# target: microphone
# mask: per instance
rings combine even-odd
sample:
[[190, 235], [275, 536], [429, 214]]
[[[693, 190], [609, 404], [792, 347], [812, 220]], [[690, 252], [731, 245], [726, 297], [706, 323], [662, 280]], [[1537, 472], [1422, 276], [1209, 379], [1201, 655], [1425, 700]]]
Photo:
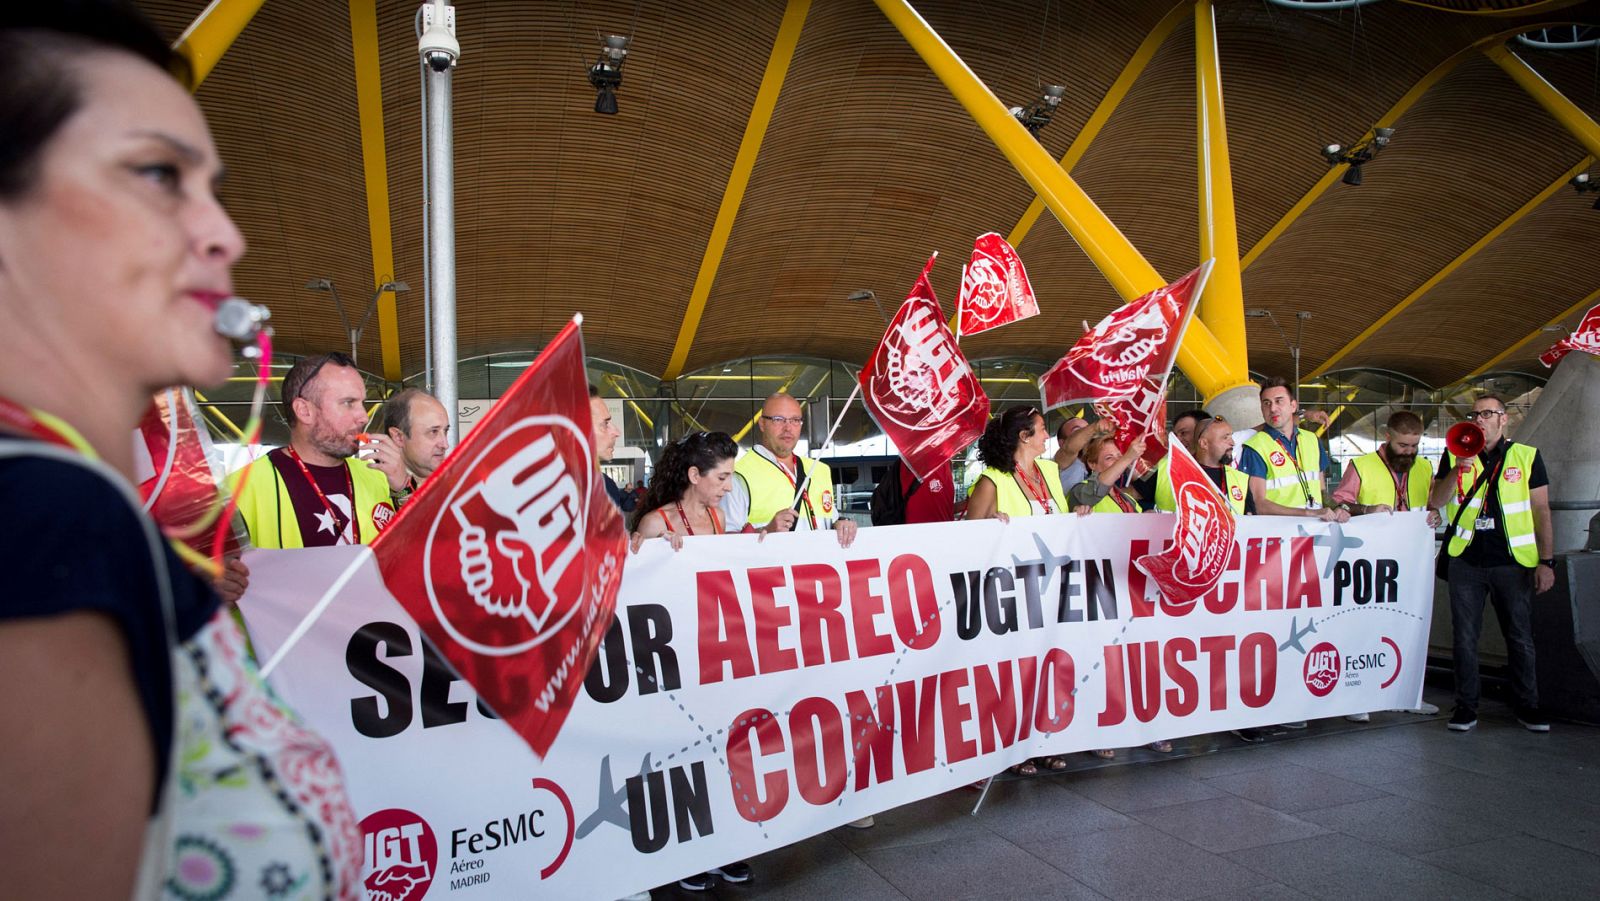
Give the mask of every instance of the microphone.
[[264, 306], [253, 304], [239, 297], [229, 297], [222, 301], [215, 312], [214, 327], [219, 334], [238, 342], [246, 342], [255, 339], [265, 327], [265, 323], [271, 316], [270, 310]]

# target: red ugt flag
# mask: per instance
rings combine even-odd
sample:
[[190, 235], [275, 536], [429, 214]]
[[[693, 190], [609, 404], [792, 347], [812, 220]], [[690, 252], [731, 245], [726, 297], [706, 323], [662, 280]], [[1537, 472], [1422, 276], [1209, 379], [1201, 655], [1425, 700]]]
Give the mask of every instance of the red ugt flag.
[[625, 556], [626, 532], [596, 467], [579, 316], [573, 318], [372, 544], [385, 583], [427, 637], [484, 701], [542, 757], [552, 746], [611, 621]]
[[959, 317], [958, 332], [969, 336], [1010, 323], [1038, 315], [1039, 308], [1021, 260], [1015, 251], [999, 234], [990, 232], [975, 239], [971, 260], [963, 275], [958, 303]]
[[[211, 556], [214, 527], [196, 528], [214, 511], [218, 501], [220, 479], [211, 459], [211, 445], [208, 433], [198, 425], [198, 412], [187, 389], [173, 389], [157, 395], [141, 420], [135, 441], [137, 474], [144, 477], [138, 486], [140, 494], [150, 506], [150, 513], [168, 536], [183, 536], [184, 543], [202, 555]], [[229, 529], [222, 548], [224, 555], [238, 555], [239, 538]]]
[[927, 277], [938, 254], [929, 261], [858, 377], [867, 411], [895, 444], [907, 466], [920, 479], [926, 479], [981, 435], [989, 415], [990, 402], [947, 325]]
[[1555, 365], [1571, 350], [1580, 350], [1600, 357], [1600, 303], [1586, 311], [1577, 329], [1569, 336], [1559, 341], [1539, 357], [1540, 361], [1548, 368]]
[[1118, 424], [1116, 446], [1126, 449], [1133, 440], [1145, 440], [1145, 454], [1135, 463], [1136, 475], [1141, 475], [1164, 457], [1165, 386], [1178, 349], [1213, 263], [1209, 262], [1167, 286], [1140, 297], [1111, 313], [1090, 330], [1040, 380], [1042, 405], [1047, 410], [1074, 403], [1093, 403], [1102, 415], [1110, 415]]
[[1234, 548], [1236, 525], [1230, 506], [1181, 442], [1172, 442], [1168, 466], [1176, 507], [1176, 519], [1172, 543], [1164, 552], [1139, 557], [1134, 564], [1153, 581], [1170, 604], [1189, 605], [1212, 590], [1219, 581]]

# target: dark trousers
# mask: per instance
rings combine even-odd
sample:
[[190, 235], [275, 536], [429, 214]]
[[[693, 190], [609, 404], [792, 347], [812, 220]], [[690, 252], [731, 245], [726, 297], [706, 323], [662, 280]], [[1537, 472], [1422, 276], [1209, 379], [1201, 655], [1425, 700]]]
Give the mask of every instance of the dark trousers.
[[1476, 710], [1480, 699], [1480, 680], [1478, 650], [1485, 600], [1490, 597], [1506, 642], [1516, 701], [1523, 706], [1538, 707], [1538, 698], [1531, 616], [1533, 570], [1519, 565], [1479, 567], [1464, 563], [1458, 558], [1450, 561], [1448, 582], [1452, 617], [1456, 705]]

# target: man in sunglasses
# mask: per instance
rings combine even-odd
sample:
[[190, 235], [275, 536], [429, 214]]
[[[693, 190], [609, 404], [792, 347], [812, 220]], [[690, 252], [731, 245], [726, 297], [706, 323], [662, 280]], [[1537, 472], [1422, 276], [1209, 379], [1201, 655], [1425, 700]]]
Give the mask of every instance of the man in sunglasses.
[[800, 457], [794, 452], [805, 424], [800, 403], [791, 395], [780, 392], [766, 398], [758, 421], [761, 443], [739, 457], [735, 464], [735, 478], [720, 504], [728, 532], [740, 531], [746, 523], [763, 532], [834, 530], [842, 547], [849, 547], [858, 529], [854, 521], [837, 516], [831, 471], [824, 462]]
[[1476, 400], [1469, 419], [1483, 429], [1484, 449], [1471, 460], [1457, 460], [1446, 450], [1430, 495], [1430, 506], [1445, 508], [1444, 521], [1451, 525], [1446, 545], [1453, 634], [1456, 706], [1447, 728], [1464, 733], [1476, 726], [1480, 683], [1477, 650], [1485, 599], [1492, 599], [1505, 638], [1515, 697], [1515, 716], [1527, 730], [1548, 733], [1550, 725], [1539, 709], [1531, 615], [1532, 595], [1548, 591], [1554, 584], [1553, 536], [1548, 499], [1548, 479], [1542, 458], [1534, 447], [1509, 441], [1505, 436], [1506, 408], [1502, 398], [1486, 394]]

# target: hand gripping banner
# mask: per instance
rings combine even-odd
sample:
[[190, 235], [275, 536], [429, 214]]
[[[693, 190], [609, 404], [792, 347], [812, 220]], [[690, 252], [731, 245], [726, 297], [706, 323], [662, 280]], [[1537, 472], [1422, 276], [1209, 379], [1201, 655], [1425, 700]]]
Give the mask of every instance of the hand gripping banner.
[[1165, 551], [1136, 559], [1135, 566], [1150, 577], [1166, 600], [1174, 604], [1192, 604], [1214, 589], [1230, 562], [1229, 558], [1234, 552], [1236, 523], [1231, 507], [1181, 441], [1170, 441], [1168, 475], [1171, 481], [1176, 513], [1171, 544]]
[[614, 606], [626, 544], [625, 528], [600, 479], [594, 456], [580, 319], [566, 326], [447, 459], [372, 546], [386, 585], [446, 660], [540, 756], [552, 745], [591, 663]]
[[1578, 350], [1600, 357], [1600, 305], [1596, 305], [1586, 312], [1579, 325], [1569, 336], [1559, 341], [1538, 358], [1547, 368], [1555, 366], [1569, 351]]
[[1075, 403], [1092, 403], [1102, 415], [1109, 415], [1119, 426], [1114, 441], [1125, 450], [1133, 440], [1146, 441], [1145, 452], [1135, 464], [1136, 476], [1154, 467], [1165, 454], [1165, 386], [1183, 336], [1213, 264], [1209, 262], [1167, 286], [1140, 297], [1111, 313], [1089, 331], [1040, 380], [1042, 406], [1047, 410]]
[[958, 334], [968, 336], [1038, 315], [1039, 308], [1022, 262], [1013, 248], [999, 234], [990, 232], [975, 239], [971, 260], [963, 274], [958, 302]]
[[947, 325], [927, 277], [938, 254], [930, 259], [858, 377], [866, 409], [895, 445], [905, 463], [919, 479], [927, 479], [980, 436], [989, 416], [990, 402]]

